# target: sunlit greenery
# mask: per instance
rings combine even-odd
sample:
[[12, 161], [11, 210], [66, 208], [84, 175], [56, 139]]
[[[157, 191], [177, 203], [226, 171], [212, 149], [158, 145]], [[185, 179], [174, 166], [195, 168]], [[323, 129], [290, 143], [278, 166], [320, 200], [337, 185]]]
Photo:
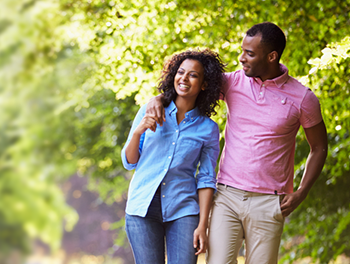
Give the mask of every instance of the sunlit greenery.
[[[290, 74], [297, 77], [314, 91], [320, 100], [329, 138], [329, 154], [325, 169], [306, 200], [287, 221], [281, 248], [282, 260], [288, 263], [303, 256], [311, 256], [324, 264], [341, 253], [350, 254], [350, 191], [350, 157], [349, 132], [350, 126], [349, 71], [350, 0], [319, 0], [257, 1], [209, 0], [203, 1], [123, 0], [2, 0], [0, 6], [0, 164], [0, 246], [26, 248], [26, 238], [39, 237], [53, 248], [58, 248], [63, 229], [70, 230], [77, 221], [77, 213], [66, 204], [59, 184], [75, 173], [90, 179], [90, 188], [99, 192], [100, 196], [109, 203], [125, 199], [130, 175], [121, 167], [120, 152], [134, 116], [140, 105], [157, 93], [155, 88], [164, 59], [175, 52], [190, 48], [208, 47], [220, 53], [229, 71], [239, 69], [238, 57], [244, 32], [254, 24], [268, 20], [279, 25], [287, 35], [287, 46], [281, 61], [289, 68]], [[297, 139], [295, 183], [297, 188], [308, 151], [306, 139], [301, 129]], [[222, 132], [225, 125], [225, 108], [223, 104], [216, 118]], [[6, 231], [11, 229], [16, 230], [11, 237]], [[120, 228], [121, 222], [114, 227]]]

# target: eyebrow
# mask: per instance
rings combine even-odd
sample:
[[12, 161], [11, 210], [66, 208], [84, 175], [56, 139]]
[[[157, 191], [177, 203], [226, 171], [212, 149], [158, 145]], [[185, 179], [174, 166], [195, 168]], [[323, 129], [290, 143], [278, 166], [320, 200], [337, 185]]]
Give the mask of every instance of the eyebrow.
[[241, 49], [247, 52], [255, 53], [254, 52], [254, 51], [246, 49], [244, 49], [241, 45]]
[[[198, 72], [193, 70], [189, 72], [194, 72], [198, 74], [200, 73]], [[180, 66], [179, 71], [181, 69], [185, 71], [185, 69], [181, 67]]]

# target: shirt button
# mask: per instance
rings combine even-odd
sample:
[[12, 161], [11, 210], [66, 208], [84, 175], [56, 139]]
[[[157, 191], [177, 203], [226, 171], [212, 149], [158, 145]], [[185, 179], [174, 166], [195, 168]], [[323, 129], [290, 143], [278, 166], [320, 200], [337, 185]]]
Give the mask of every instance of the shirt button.
[[266, 84], [262, 84], [263, 88], [265, 85]]
[[165, 196], [166, 195], [162, 195], [163, 199]]
[[175, 142], [171, 143], [174, 145], [175, 145]]
[[186, 121], [183, 121], [183, 123], [186, 123]]
[[166, 185], [165, 181], [164, 183], [163, 181], [163, 185]]
[[164, 169], [165, 172], [168, 170]]
[[171, 159], [171, 156], [168, 156], [169, 159]]
[[260, 92], [260, 95], [263, 95], [263, 92]]
[[285, 100], [282, 100], [281, 103], [284, 104], [285, 104]]
[[178, 130], [175, 131], [178, 132]]

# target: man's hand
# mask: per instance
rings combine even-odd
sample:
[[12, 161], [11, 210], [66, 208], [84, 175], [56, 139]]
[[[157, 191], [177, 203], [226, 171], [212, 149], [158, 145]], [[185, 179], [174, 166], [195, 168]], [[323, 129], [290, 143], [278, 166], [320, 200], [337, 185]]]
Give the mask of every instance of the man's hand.
[[306, 196], [304, 197], [300, 191], [301, 190], [297, 190], [297, 191], [291, 194], [286, 194], [286, 195], [281, 202], [281, 208], [282, 216], [285, 217], [286, 217], [296, 209], [306, 197]]
[[150, 101], [148, 102], [146, 110], [146, 114], [150, 114], [161, 127], [164, 121], [166, 121], [165, 116], [165, 112], [162, 101], [163, 95], [161, 94], [150, 99]]
[[284, 198], [281, 203], [281, 207], [282, 215], [285, 217], [295, 210], [306, 197], [312, 186], [317, 179], [321, 172], [327, 156], [327, 151], [328, 145], [326, 128], [323, 121], [318, 124], [312, 127], [308, 128], [304, 128], [305, 134], [310, 147], [310, 152], [307, 159], [303, 176], [297, 191], [291, 194], [287, 194]]

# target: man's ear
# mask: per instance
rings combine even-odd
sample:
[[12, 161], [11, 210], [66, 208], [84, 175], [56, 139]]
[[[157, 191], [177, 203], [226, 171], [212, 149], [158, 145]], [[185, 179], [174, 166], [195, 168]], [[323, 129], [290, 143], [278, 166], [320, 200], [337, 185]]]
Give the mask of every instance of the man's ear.
[[273, 51], [268, 54], [268, 58], [269, 62], [273, 62], [278, 61], [278, 55], [277, 51]]

